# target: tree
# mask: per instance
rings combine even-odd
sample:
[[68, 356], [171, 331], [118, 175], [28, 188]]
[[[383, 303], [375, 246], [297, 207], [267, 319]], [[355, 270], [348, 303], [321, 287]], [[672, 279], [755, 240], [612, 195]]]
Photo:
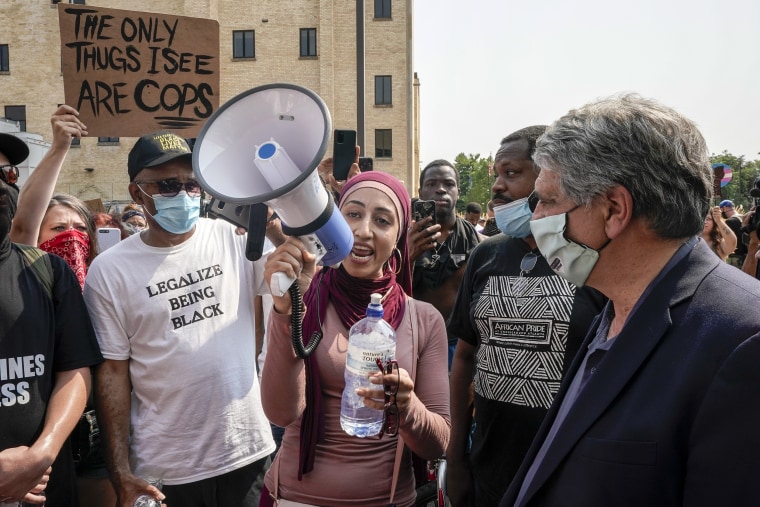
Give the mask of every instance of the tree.
[[491, 196], [491, 186], [493, 181], [492, 177], [489, 173], [489, 168], [493, 163], [493, 159], [490, 155], [486, 158], [481, 158], [480, 154], [474, 154], [467, 155], [461, 153], [455, 157], [454, 165], [459, 175], [460, 187], [460, 196], [456, 208], [459, 213], [464, 213], [467, 203], [474, 202], [480, 203], [484, 211]]

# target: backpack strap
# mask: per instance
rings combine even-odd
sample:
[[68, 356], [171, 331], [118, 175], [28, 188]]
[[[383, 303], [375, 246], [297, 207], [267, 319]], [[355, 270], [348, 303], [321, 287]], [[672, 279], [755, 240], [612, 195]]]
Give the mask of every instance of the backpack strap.
[[52, 265], [48, 254], [40, 249], [29, 245], [19, 244], [14, 244], [23, 255], [22, 256], [26, 265], [31, 268], [39, 282], [44, 286], [48, 296], [52, 299], [53, 295], [54, 275]]

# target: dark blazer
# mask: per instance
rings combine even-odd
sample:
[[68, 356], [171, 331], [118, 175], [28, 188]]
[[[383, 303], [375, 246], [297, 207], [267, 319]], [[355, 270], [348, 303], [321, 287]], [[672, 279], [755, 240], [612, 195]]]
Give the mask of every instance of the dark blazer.
[[[618, 337], [566, 417], [535, 476], [520, 506], [700, 506], [733, 506], [760, 505], [760, 282], [723, 262], [700, 240], [689, 255], [674, 266], [636, 311]], [[525, 475], [557, 414], [558, 407], [584, 357], [578, 354], [515, 479], [501, 501], [500, 507], [514, 506]], [[585, 351], [599, 324], [597, 319], [581, 349]]]

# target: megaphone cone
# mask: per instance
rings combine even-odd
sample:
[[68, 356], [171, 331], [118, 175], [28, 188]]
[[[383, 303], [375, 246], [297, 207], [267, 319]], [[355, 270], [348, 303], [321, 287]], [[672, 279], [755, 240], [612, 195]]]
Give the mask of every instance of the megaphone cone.
[[332, 126], [329, 112], [323, 100], [311, 90], [293, 84], [270, 84], [251, 89], [233, 98], [217, 110], [206, 123], [196, 141], [193, 153], [193, 166], [197, 177], [206, 191], [220, 201], [241, 204], [265, 203], [274, 209], [282, 221], [285, 234], [307, 237], [323, 265], [333, 265], [342, 261], [349, 253], [353, 245], [352, 233], [319, 179], [316, 169], [327, 149]]

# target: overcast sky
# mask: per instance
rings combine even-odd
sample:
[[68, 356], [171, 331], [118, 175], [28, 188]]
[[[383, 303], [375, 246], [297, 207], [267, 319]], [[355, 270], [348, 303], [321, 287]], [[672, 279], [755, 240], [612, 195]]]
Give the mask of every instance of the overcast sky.
[[532, 124], [548, 124], [572, 108], [598, 98], [629, 90], [671, 106], [699, 124], [711, 153], [730, 152], [747, 160], [760, 159], [760, 0], [547, 0], [539, 2], [506, 0], [418, 0], [414, 2], [414, 67], [420, 81], [421, 137], [421, 164], [437, 158], [453, 159], [460, 152], [485, 155], [494, 154], [502, 137], [518, 129]]

